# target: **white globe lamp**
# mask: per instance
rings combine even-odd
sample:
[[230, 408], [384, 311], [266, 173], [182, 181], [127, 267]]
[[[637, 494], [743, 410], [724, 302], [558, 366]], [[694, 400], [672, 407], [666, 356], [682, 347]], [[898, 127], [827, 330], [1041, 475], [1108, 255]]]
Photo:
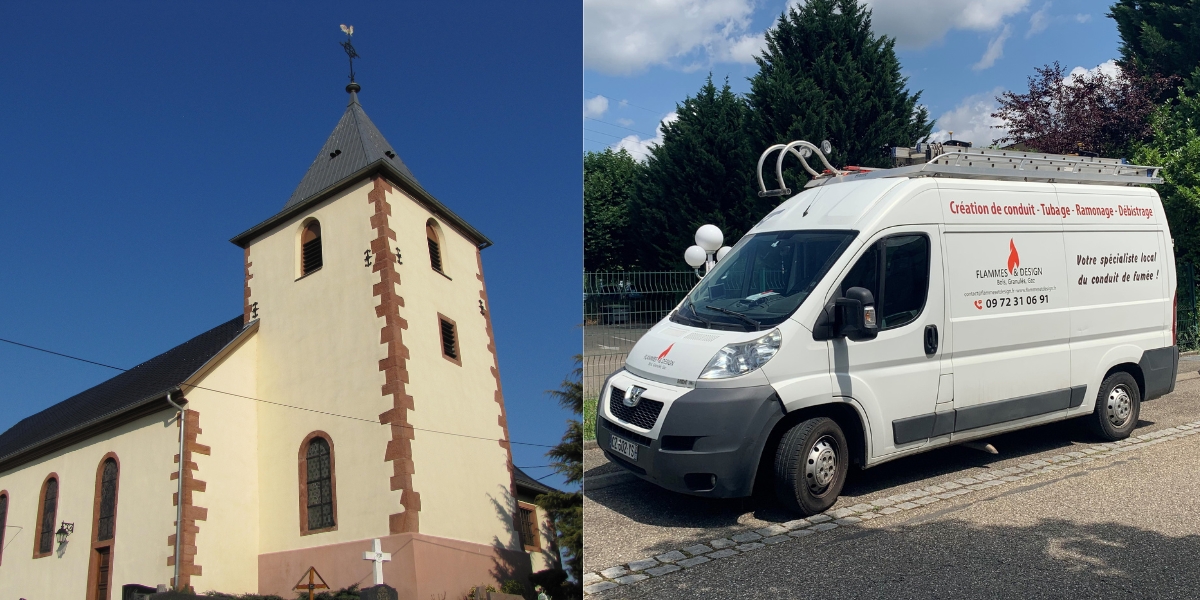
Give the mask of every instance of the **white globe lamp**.
[[699, 268], [704, 265], [707, 257], [707, 254], [704, 249], [699, 246], [694, 245], [686, 249], [684, 256], [686, 262], [693, 268]]
[[728, 254], [732, 247], [726, 246], [722, 246], [716, 253], [716, 259], [718, 262], [722, 260]]
[[716, 252], [723, 245], [723, 235], [721, 231], [717, 226], [711, 224], [707, 224], [700, 227], [695, 234], [695, 244], [708, 253]]

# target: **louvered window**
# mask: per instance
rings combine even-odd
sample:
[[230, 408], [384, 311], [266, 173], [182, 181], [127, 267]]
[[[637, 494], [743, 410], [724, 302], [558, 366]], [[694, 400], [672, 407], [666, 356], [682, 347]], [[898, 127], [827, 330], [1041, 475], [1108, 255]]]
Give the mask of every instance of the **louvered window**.
[[442, 258], [440, 250], [440, 238], [438, 234], [436, 222], [431, 219], [427, 223], [426, 232], [427, 230], [427, 240], [431, 264], [432, 269], [440, 273], [444, 274]]
[[444, 356], [456, 362], [460, 361], [457, 344], [456, 335], [456, 326], [454, 322], [444, 318], [439, 319], [442, 348]]
[[0, 561], [2, 561], [3, 555], [3, 550], [5, 543], [5, 534], [7, 526], [7, 519], [8, 499], [8, 495], [0, 495]]
[[538, 535], [538, 531], [536, 511], [533, 507], [526, 505], [519, 505], [519, 524], [521, 539], [524, 547], [528, 549], [540, 549], [540, 538]]
[[311, 221], [305, 228], [301, 237], [301, 255], [302, 265], [301, 274], [306, 275], [315, 271], [321, 268], [323, 263], [322, 254], [322, 249], [321, 230], [319, 222], [315, 221]]
[[307, 507], [308, 517], [307, 526], [309, 530], [325, 529], [335, 525], [333, 506], [332, 465], [330, 448], [327, 441], [320, 437], [315, 437], [309, 443], [306, 455], [307, 481]]
[[55, 531], [58, 485], [57, 479], [51, 478], [44, 484], [42, 507], [42, 520], [40, 524], [40, 533], [38, 549], [39, 554], [48, 554], [52, 552], [55, 535]]
[[114, 536], [115, 517], [118, 471], [118, 467], [114, 458], [108, 458], [104, 463], [101, 480], [100, 497], [100, 509], [97, 527], [97, 541], [111, 540]]

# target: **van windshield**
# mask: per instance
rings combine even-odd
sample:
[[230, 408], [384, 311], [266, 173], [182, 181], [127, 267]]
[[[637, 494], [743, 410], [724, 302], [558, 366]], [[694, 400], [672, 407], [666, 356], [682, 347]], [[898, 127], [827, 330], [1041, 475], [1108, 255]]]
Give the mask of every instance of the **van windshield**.
[[854, 231], [809, 231], [766, 232], [744, 237], [691, 292], [672, 319], [694, 326], [723, 328], [732, 327], [754, 330], [777, 324], [789, 317], [803, 302], [856, 235]]

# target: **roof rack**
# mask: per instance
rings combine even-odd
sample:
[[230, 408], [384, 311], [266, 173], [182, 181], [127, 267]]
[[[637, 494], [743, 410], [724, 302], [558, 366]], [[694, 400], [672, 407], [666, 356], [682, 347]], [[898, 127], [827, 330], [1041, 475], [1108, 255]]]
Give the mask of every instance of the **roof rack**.
[[[792, 144], [771, 146], [761, 157], [759, 163], [760, 197], [791, 194], [782, 181], [782, 163], [784, 155], [789, 151], [799, 156], [812, 177], [805, 188], [851, 181], [880, 178], [913, 177], [946, 177], [993, 180], [1026, 181], [1132, 186], [1163, 183], [1163, 179], [1158, 176], [1161, 167], [1132, 165], [1122, 159], [1039, 153], [987, 148], [952, 147], [939, 144], [920, 144], [915, 148], [893, 147], [891, 154], [896, 165], [908, 165], [883, 169], [849, 168], [840, 171], [829, 167], [824, 173], [816, 174], [792, 147], [796, 145], [815, 151], [826, 165], [824, 154], [807, 142], [793, 142]], [[767, 155], [778, 149], [784, 149], [777, 162], [777, 177], [779, 189], [767, 191], [762, 178], [762, 164]], [[922, 158], [928, 162], [916, 162]]]

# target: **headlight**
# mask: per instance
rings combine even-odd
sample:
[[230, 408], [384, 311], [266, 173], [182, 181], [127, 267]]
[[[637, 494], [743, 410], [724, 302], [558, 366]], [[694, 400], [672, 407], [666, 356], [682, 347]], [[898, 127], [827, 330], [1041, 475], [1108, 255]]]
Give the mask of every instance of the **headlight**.
[[717, 352], [701, 374], [699, 379], [719, 379], [740, 376], [758, 369], [768, 362], [779, 350], [782, 339], [780, 331], [776, 329], [765, 335], [755, 340], [743, 343], [727, 345]]

